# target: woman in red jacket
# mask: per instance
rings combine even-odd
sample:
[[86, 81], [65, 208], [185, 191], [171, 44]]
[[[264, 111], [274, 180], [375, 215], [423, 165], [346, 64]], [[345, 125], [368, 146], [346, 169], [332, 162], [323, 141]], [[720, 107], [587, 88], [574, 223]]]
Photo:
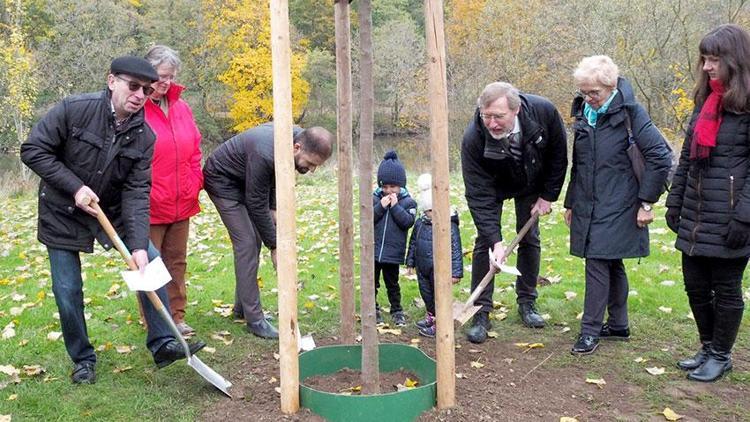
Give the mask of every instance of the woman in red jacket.
[[185, 88], [174, 81], [182, 64], [177, 53], [169, 47], [157, 45], [149, 50], [145, 57], [157, 71], [160, 79], [152, 85], [155, 89], [144, 106], [146, 121], [156, 134], [156, 139], [152, 167], [152, 186], [150, 200], [150, 237], [163, 259], [172, 277], [167, 287], [172, 317], [184, 336], [195, 331], [184, 322], [186, 299], [185, 274], [186, 266], [186, 252], [189, 229], [189, 218], [200, 211], [198, 196], [203, 184], [200, 143], [201, 135], [193, 117], [191, 107], [179, 96]]

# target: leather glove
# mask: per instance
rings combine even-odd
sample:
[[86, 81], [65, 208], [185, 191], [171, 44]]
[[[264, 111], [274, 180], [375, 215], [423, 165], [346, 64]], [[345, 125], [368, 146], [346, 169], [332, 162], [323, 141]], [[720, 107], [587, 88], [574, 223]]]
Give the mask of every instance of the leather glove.
[[681, 219], [680, 214], [680, 208], [674, 207], [668, 207], [667, 212], [665, 216], [667, 225], [674, 233], [678, 233], [679, 225]]
[[747, 245], [750, 237], [750, 224], [749, 224], [733, 219], [729, 222], [728, 231], [726, 238], [727, 246], [732, 249], [738, 249]]

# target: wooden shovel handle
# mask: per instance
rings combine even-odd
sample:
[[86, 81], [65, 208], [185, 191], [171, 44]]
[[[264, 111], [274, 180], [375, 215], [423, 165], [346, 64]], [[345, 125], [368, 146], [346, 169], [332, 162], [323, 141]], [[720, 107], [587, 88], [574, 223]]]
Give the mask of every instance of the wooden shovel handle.
[[[491, 268], [474, 290], [469, 298], [465, 303], [464, 309], [467, 309], [473, 305], [475, 301], [494, 277], [498, 270], [494, 265], [490, 264]], [[509, 245], [505, 250], [503, 257], [505, 259], [511, 254], [513, 250], [520, 242], [528, 232], [538, 218], [538, 213], [533, 213]]]

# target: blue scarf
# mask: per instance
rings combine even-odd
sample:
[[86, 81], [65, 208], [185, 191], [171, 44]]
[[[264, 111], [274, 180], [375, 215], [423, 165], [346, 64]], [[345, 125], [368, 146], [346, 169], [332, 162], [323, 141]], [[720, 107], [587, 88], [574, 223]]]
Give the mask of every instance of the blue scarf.
[[584, 103], [584, 107], [583, 112], [588, 122], [591, 127], [596, 127], [598, 117], [606, 113], [612, 101], [616, 95], [619, 91], [615, 88], [605, 103], [599, 109], [595, 109], [587, 103]]

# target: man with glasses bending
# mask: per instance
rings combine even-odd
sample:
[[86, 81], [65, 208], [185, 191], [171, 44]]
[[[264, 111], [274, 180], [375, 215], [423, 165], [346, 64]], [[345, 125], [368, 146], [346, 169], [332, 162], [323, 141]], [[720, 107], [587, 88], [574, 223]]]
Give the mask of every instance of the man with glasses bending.
[[[501, 229], [503, 202], [507, 199], [514, 198], [516, 221], [516, 232], [520, 230], [532, 214], [545, 215], [551, 212], [551, 203], [557, 200], [562, 188], [567, 166], [566, 134], [561, 117], [553, 104], [547, 98], [521, 93], [507, 82], [495, 82], [486, 86], [478, 99], [477, 109], [464, 134], [461, 150], [462, 168], [467, 202], [477, 230], [472, 262], [472, 290], [474, 290], [491, 268], [489, 250], [497, 263], [502, 263], [505, 250]], [[537, 289], [541, 251], [538, 223], [535, 223], [519, 244], [517, 266], [522, 275], [516, 278], [515, 286], [519, 314], [524, 326], [541, 329], [546, 324], [536, 309]], [[494, 278], [474, 303], [482, 308], [476, 313], [466, 338], [475, 344], [484, 342], [491, 327], [489, 314], [493, 307]]]
[[[132, 56], [124, 56], [112, 60], [106, 88], [100, 92], [67, 97], [53, 108], [33, 127], [28, 139], [21, 145], [21, 157], [24, 163], [40, 176], [38, 223], [38, 240], [48, 247], [53, 291], [58, 308], [66, 350], [75, 364], [70, 378], [74, 384], [91, 384], [95, 382], [96, 353], [89, 340], [84, 315], [80, 252], [92, 253], [94, 237], [108, 250], [112, 244], [97, 222], [96, 213], [89, 201], [96, 201], [112, 221], [141, 271], [158, 254], [149, 241], [149, 193], [151, 185], [150, 175], [155, 136], [145, 122], [142, 108], [152, 89], [151, 84], [160, 78], [147, 60]], [[161, 368], [185, 357], [184, 351], [142, 291], [141, 293], [145, 317], [148, 326], [147, 345], [157, 366]], [[168, 301], [164, 286], [155, 291], [168, 308]], [[190, 345], [191, 354], [206, 346], [202, 341]]]

